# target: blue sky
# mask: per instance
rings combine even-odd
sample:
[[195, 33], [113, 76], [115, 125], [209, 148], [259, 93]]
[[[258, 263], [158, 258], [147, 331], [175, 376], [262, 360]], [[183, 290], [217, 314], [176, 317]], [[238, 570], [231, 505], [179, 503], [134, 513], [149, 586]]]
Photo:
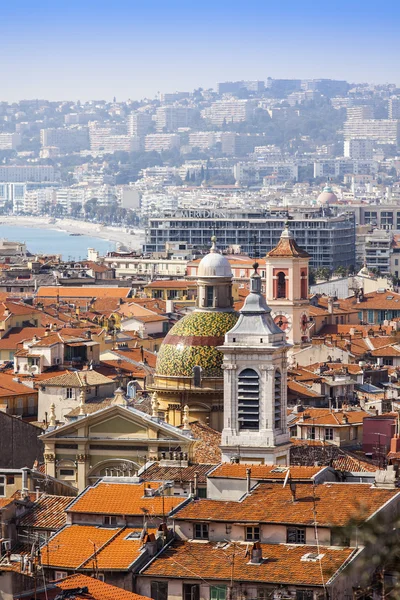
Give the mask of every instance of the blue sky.
[[305, 0], [233, 0], [195, 1], [157, 0], [40, 1], [25, 0], [14, 2], [3, 0], [0, 30], [0, 100], [14, 101], [24, 98], [47, 98], [53, 100], [111, 99], [114, 95], [120, 100], [153, 97], [159, 91], [191, 90], [196, 87], [214, 87], [217, 81], [237, 79], [264, 79], [268, 77], [297, 78], [330, 77], [351, 81], [392, 82], [400, 84], [400, 34], [400, 1], [342, 0]]

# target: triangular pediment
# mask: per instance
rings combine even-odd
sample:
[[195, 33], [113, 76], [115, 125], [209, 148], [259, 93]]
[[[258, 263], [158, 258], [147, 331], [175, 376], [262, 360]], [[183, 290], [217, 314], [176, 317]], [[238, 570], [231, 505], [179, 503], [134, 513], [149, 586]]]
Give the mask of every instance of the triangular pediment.
[[45, 433], [41, 436], [43, 440], [73, 438], [109, 438], [116, 439], [120, 438], [163, 439], [182, 441], [189, 441], [190, 437], [177, 428], [158, 420], [154, 420], [148, 415], [138, 410], [117, 405], [113, 405], [106, 408], [82, 417], [72, 422]]
[[101, 421], [89, 427], [89, 437], [101, 437], [124, 438], [134, 437], [147, 438], [149, 431], [149, 426], [145, 427], [136, 421], [119, 415]]

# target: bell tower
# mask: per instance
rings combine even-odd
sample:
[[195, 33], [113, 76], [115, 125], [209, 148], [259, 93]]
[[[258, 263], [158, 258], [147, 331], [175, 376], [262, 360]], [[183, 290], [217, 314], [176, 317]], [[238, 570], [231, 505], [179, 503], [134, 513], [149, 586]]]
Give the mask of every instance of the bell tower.
[[310, 255], [299, 247], [295, 240], [293, 235], [286, 224], [277, 246], [266, 255], [266, 300], [272, 311], [272, 317], [277, 325], [285, 332], [287, 341], [295, 346], [309, 339], [309, 316], [308, 283]]
[[289, 347], [284, 333], [273, 321], [270, 310], [261, 291], [261, 276], [257, 273], [257, 262], [250, 280], [250, 293], [247, 297], [236, 325], [226, 333], [224, 345], [220, 348], [224, 356], [223, 366], [224, 374], [224, 424], [221, 443], [222, 461], [227, 462], [234, 460], [246, 463], [275, 464], [289, 465], [289, 435], [286, 412], [287, 402], [287, 351]]

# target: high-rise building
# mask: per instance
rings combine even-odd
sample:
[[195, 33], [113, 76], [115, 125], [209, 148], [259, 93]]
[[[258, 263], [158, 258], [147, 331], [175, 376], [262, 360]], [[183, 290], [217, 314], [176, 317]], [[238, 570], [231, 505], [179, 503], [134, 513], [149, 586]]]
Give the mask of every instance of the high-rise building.
[[384, 144], [398, 145], [400, 138], [400, 121], [395, 119], [353, 119], [345, 121], [343, 129], [345, 141], [346, 140], [358, 138], [375, 140], [377, 143]]
[[335, 214], [324, 209], [299, 208], [282, 211], [243, 210], [229, 211], [194, 208], [167, 212], [158, 217], [150, 217], [145, 236], [144, 252], [164, 252], [166, 243], [180, 243], [192, 248], [206, 249], [211, 232], [215, 231], [221, 248], [226, 249], [237, 245], [244, 254], [253, 255], [255, 246], [259, 256], [264, 256], [278, 244], [280, 236], [289, 215], [292, 233], [300, 247], [310, 254], [310, 263], [313, 268], [326, 267], [334, 271], [339, 265], [350, 266], [355, 264], [355, 214]]
[[394, 97], [389, 99], [388, 104], [388, 118], [391, 119], [400, 119], [400, 98]]
[[251, 92], [260, 93], [264, 92], [265, 86], [265, 81], [255, 80], [253, 81], [245, 81], [223, 82], [217, 83], [217, 92], [220, 96], [225, 93], [236, 93], [241, 90], [244, 89]]
[[344, 141], [344, 157], [357, 160], [373, 160], [373, 148], [374, 144], [373, 140], [369, 139], [350, 139]]
[[89, 147], [89, 133], [87, 127], [76, 126], [68, 128], [52, 128], [42, 129], [40, 132], [41, 147], [58, 147], [61, 153], [65, 153], [76, 152], [90, 148]]
[[346, 111], [348, 120], [356, 120], [373, 119], [374, 117], [373, 107], [370, 105], [356, 105], [347, 107]]
[[191, 107], [175, 106], [164, 106], [157, 108], [155, 118], [156, 131], [160, 132], [172, 132], [181, 127], [187, 127], [191, 125], [197, 114], [197, 110]]
[[189, 146], [202, 149], [207, 149], [212, 147], [221, 140], [221, 132], [215, 132], [211, 131], [209, 132], [197, 132], [189, 133]]
[[216, 125], [220, 126], [224, 123], [237, 122], [245, 121], [251, 118], [254, 112], [254, 103], [249, 100], [241, 100], [233, 99], [231, 100], [223, 100], [212, 103], [210, 107], [208, 107], [202, 111], [202, 116]]
[[177, 134], [150, 134], [145, 137], [145, 151], [148, 152], [154, 151], [161, 152], [159, 151], [169, 150], [180, 147], [180, 136]]
[[0, 181], [9, 182], [53, 182], [59, 180], [59, 173], [55, 171], [54, 166], [46, 165], [18, 166], [16, 165], [8, 165], [4, 166], [0, 166]]
[[147, 113], [137, 111], [130, 114], [128, 118], [128, 134], [132, 136], [143, 137], [150, 131], [153, 123], [152, 116]]
[[20, 133], [8, 133], [2, 132], [4, 133], [0, 133], [0, 150], [13, 150], [17, 148], [21, 143], [21, 137]]

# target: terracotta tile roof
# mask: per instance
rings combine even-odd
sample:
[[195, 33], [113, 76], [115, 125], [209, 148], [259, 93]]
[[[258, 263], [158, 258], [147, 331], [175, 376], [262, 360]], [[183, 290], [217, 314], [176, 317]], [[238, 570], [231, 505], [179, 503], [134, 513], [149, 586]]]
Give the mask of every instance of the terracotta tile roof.
[[362, 333], [362, 337], [368, 337], [370, 330], [374, 331], [375, 333], [379, 333], [383, 335], [390, 335], [393, 330], [392, 326], [376, 325], [344, 324], [332, 324], [328, 325], [324, 325], [320, 331], [319, 331], [318, 335], [341, 334], [345, 334], [349, 335], [351, 331]]
[[396, 357], [400, 355], [400, 349], [397, 347], [393, 345], [394, 346], [387, 346], [371, 351], [371, 355], [373, 356], [380, 357]]
[[198, 475], [198, 482], [205, 484], [206, 482], [206, 475], [214, 466], [210, 464], [197, 464], [186, 467], [161, 467], [158, 463], [154, 463], [143, 472], [140, 474], [140, 478], [144, 481], [161, 481], [172, 480], [178, 483], [187, 483], [194, 481], [194, 477], [197, 472]]
[[29, 386], [25, 385], [21, 382], [23, 380], [17, 381], [13, 380], [17, 377], [15, 374], [1, 373], [0, 371], [0, 397], [15, 396], [28, 395], [33, 396], [37, 396], [37, 391]]
[[[142, 363], [142, 352], [140, 348], [131, 348], [123, 349], [119, 348], [118, 350], [113, 351], [115, 355], [119, 355], [123, 361], [124, 359], [133, 361], [136, 363]], [[148, 366], [155, 369], [157, 359], [157, 355], [149, 350], [143, 349], [143, 358], [146, 359]]]
[[64, 511], [74, 498], [62, 496], [55, 496], [43, 494], [35, 502], [33, 506], [19, 521], [19, 526], [56, 530], [62, 528], [66, 523], [66, 514]]
[[[275, 465], [241, 464], [222, 463], [209, 473], [208, 478], [221, 478], [246, 479], [246, 469], [251, 468], [251, 478], [256, 479], [260, 481], [265, 480], [284, 480], [287, 474], [288, 468]], [[292, 479], [301, 480], [310, 480], [325, 467], [318, 466], [308, 467], [298, 466], [290, 466], [290, 474]]]
[[194, 439], [197, 439], [193, 452], [193, 461], [200, 464], [217, 464], [221, 462], [221, 452], [220, 448], [221, 440], [221, 433], [208, 426], [208, 425], [199, 421], [194, 421], [189, 423]]
[[334, 573], [338, 571], [346, 561], [360, 551], [349, 548], [320, 547], [321, 561], [301, 561], [306, 554], [316, 552], [316, 546], [277, 544], [261, 544], [262, 555], [265, 560], [260, 564], [253, 564], [249, 562], [250, 558], [246, 551], [252, 544], [227, 544], [223, 547], [214, 543], [176, 542], [159, 555], [144, 571], [144, 575], [148, 576], [157, 577], [209, 580], [220, 580], [230, 582], [232, 575], [232, 567], [234, 555], [234, 568], [233, 575], [235, 581], [260, 582], [264, 584], [279, 584], [321, 586], [321, 569], [323, 576], [323, 580], [326, 584]]
[[344, 299], [339, 300], [340, 304], [345, 308], [355, 308], [359, 311], [366, 310], [399, 310], [400, 306], [400, 294], [392, 291], [387, 291], [383, 293], [371, 292], [363, 295], [363, 302], [357, 302], [357, 298], [354, 296]]
[[56, 582], [57, 588], [64, 590], [68, 590], [85, 587], [88, 588], [88, 593], [86, 593], [81, 597], [87, 600], [149, 600], [147, 597], [124, 590], [122, 588], [111, 585], [94, 578], [81, 574], [74, 574]]
[[0, 302], [0, 321], [7, 317], [6, 316], [5, 311], [8, 310], [11, 315], [19, 316], [30, 315], [36, 315], [41, 313], [37, 309], [31, 306], [26, 304], [8, 301]]
[[111, 406], [113, 402], [113, 398], [107, 398], [107, 399], [95, 397], [95, 398], [86, 399], [83, 406], [78, 406], [67, 413], [65, 415], [66, 418], [76, 417], [81, 414], [81, 409], [85, 415], [88, 415]]
[[332, 467], [338, 471], [353, 472], [376, 472], [378, 469], [378, 467], [368, 462], [357, 457], [351, 456], [348, 454], [342, 454], [337, 458], [333, 459], [332, 463]]
[[140, 539], [141, 529], [137, 528], [103, 528], [96, 526], [88, 526], [75, 524], [66, 527], [52, 537], [42, 551], [42, 562], [51, 566], [76, 569], [93, 570], [97, 567], [100, 570], [127, 570], [134, 561], [139, 557], [143, 550], [143, 543]]
[[96, 370], [89, 369], [85, 371], [66, 371], [64, 374], [60, 375], [56, 373], [54, 377], [46, 380], [46, 386], [65, 387], [75, 387], [80, 388], [85, 385], [92, 386], [110, 384], [114, 381], [113, 380], [97, 372]]
[[44, 327], [20, 327], [16, 328], [13, 328], [6, 334], [4, 336], [0, 341], [0, 350], [6, 349], [12, 350], [16, 348], [18, 343], [20, 343], [26, 340], [32, 340], [33, 336], [41, 337], [45, 334], [46, 328]]
[[150, 487], [157, 490], [161, 485], [158, 483], [141, 483], [137, 484], [119, 483], [107, 483], [100, 481], [98, 484], [87, 488], [75, 501], [69, 508], [67, 512], [80, 513], [122, 515], [128, 515], [143, 516], [145, 510], [154, 517], [169, 513], [174, 508], [178, 506], [185, 499], [181, 497], [165, 496], [158, 495], [145, 497], [145, 488]]
[[37, 299], [46, 298], [90, 298], [102, 299], [109, 298], [127, 298], [131, 291], [131, 287], [103, 287], [95, 285], [97, 286], [68, 287], [52, 286], [41, 286], [38, 291], [37, 295]]
[[[260, 483], [241, 501], [227, 501], [203, 499], [193, 501], [179, 510], [175, 516], [175, 520], [231, 522], [271, 523], [305, 525], [312, 525], [314, 520], [313, 513], [314, 501], [313, 494], [308, 484], [297, 484], [296, 491], [296, 502], [293, 502], [289, 485], [284, 489], [280, 483]], [[387, 502], [400, 494], [399, 490], [379, 489], [367, 484], [351, 484], [326, 483], [316, 486], [315, 494], [316, 518], [320, 527], [345, 526], [351, 518], [362, 522], [383, 506]]]
[[141, 306], [159, 314], [166, 314], [166, 301], [161, 299], [139, 298], [134, 297], [133, 301], [136, 306]]
[[276, 247], [271, 250], [267, 253], [267, 258], [274, 257], [282, 257], [309, 258], [310, 256], [307, 252], [300, 248], [294, 238], [288, 236], [286, 237], [282, 235]]
[[320, 398], [323, 397], [322, 395], [302, 384], [297, 381], [289, 380], [287, 384], [288, 391], [297, 396], [301, 398], [302, 397]]
[[[364, 418], [370, 416], [368, 412], [361, 410], [347, 411], [339, 410], [341, 411], [336, 411], [323, 408], [308, 408], [301, 413], [297, 413], [292, 423], [302, 421], [307, 425], [321, 425], [332, 426], [347, 425], [362, 424]], [[347, 419], [347, 423], [343, 423], [343, 419], [344, 415]]]

